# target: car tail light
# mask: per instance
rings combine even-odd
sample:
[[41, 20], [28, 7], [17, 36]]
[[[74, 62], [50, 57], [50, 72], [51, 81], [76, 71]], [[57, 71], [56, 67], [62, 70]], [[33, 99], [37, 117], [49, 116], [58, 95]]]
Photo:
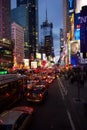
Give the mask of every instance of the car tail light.
[[6, 95], [8, 97], [11, 95], [7, 92]]
[[40, 92], [39, 96], [41, 99], [43, 97], [41, 93]]
[[30, 95], [30, 93], [27, 93], [27, 97], [31, 96]]

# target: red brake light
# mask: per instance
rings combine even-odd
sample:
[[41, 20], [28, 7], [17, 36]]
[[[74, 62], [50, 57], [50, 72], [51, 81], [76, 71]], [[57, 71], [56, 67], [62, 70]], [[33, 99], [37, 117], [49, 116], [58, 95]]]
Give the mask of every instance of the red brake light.
[[39, 96], [41, 99], [43, 97], [41, 93], [40, 92]]
[[30, 93], [27, 93], [27, 97], [31, 96], [30, 95]]
[[6, 95], [8, 97], [11, 95], [7, 92]]

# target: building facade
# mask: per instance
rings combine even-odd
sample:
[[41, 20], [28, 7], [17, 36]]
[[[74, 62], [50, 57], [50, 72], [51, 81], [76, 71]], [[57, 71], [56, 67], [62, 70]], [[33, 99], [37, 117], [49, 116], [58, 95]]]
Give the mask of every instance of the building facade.
[[[32, 54], [33, 55], [35, 59], [36, 57], [36, 52], [38, 52], [38, 0], [24, 0], [20, 1], [22, 0], [17, 0], [17, 8], [22, 6], [25, 5], [26, 5], [27, 13], [27, 20], [26, 18], [27, 22], [27, 24], [28, 34], [27, 32], [28, 42], [29, 50], [28, 55], [29, 57], [27, 58], [31, 59]], [[21, 11], [23, 12], [22, 9]]]
[[29, 42], [28, 31], [29, 33], [28, 24], [28, 17], [26, 5], [21, 5], [23, 6], [20, 6], [11, 10], [11, 22], [15, 22], [22, 26], [24, 30], [24, 52], [25, 56], [23, 56], [27, 59], [29, 59]]
[[11, 5], [10, 0], [0, 0], [0, 39], [5, 38], [9, 40], [11, 39], [11, 33], [10, 22], [11, 24], [10, 19], [10, 13]]
[[[83, 40], [85, 35], [83, 36], [82, 37], [83, 33], [84, 32], [85, 32], [85, 29], [81, 29], [83, 28], [83, 27], [81, 23], [81, 11], [84, 6], [87, 5], [87, 0], [63, 0], [63, 18], [64, 24], [63, 22], [64, 26], [64, 43], [66, 43], [67, 47], [67, 51], [65, 52], [67, 52], [66, 56], [67, 60], [66, 64], [78, 65], [82, 63], [87, 63], [87, 57], [86, 53], [87, 54], [85, 50], [85, 52], [81, 52], [86, 49], [86, 44], [84, 47], [83, 42]], [[86, 27], [85, 25], [84, 27]], [[83, 30], [83, 32], [81, 31]], [[82, 40], [82, 44], [81, 42]]]
[[14, 22], [11, 24], [11, 38], [14, 42], [15, 43], [14, 46], [13, 54], [14, 58], [14, 66], [19, 66], [23, 63], [24, 57], [24, 31], [23, 27], [18, 24]]
[[64, 42], [64, 48], [65, 52], [63, 57], [65, 64], [64, 65], [70, 64], [71, 62], [71, 56], [70, 58], [71, 52], [71, 48], [70, 50], [71, 46], [70, 41], [74, 40], [74, 21], [75, 7], [75, 0], [63, 0], [63, 28]]
[[68, 12], [68, 0], [63, 0], [63, 30], [64, 40], [66, 44], [67, 42], [67, 36], [69, 32], [70, 28], [69, 24], [70, 26], [70, 24]]
[[0, 0], [0, 67], [3, 68], [7, 68], [5, 69], [12, 68], [13, 64], [13, 50], [14, 44], [11, 39], [11, 19], [10, 15], [11, 7], [11, 1], [9, 0]]
[[4, 38], [2, 39], [0, 39], [0, 67], [2, 68], [6, 68], [6, 69], [14, 67], [13, 66], [13, 53], [14, 43], [10, 40], [8, 40]]

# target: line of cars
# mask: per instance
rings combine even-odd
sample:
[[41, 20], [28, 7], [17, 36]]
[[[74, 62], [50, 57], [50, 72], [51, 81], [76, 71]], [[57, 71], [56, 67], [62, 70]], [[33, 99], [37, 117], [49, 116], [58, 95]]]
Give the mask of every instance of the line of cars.
[[[0, 114], [0, 130], [27, 130], [29, 127], [32, 121], [33, 116], [34, 112], [34, 108], [32, 107], [25, 106], [21, 106], [19, 107], [15, 107], [12, 109], [5, 111], [4, 112]], [[48, 73], [44, 72], [46, 73], [40, 73], [38, 74], [34, 73], [29, 76], [28, 75], [27, 85], [25, 97], [27, 101], [32, 102], [41, 102], [46, 98], [48, 94], [48, 90], [51, 83], [54, 81], [55, 77], [54, 73]]]
[[48, 89], [50, 85], [54, 80], [55, 79], [55, 75], [52, 71], [52, 73], [50, 72], [47, 72], [43, 73], [34, 73], [30, 75], [31, 76], [27, 78], [29, 78], [27, 81], [27, 88], [26, 97], [27, 101], [36, 102], [41, 102], [47, 97], [48, 93]]

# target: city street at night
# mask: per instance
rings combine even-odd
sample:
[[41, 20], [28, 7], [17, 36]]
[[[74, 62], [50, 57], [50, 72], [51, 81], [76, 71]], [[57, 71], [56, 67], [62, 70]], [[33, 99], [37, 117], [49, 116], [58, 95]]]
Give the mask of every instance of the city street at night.
[[[69, 81], [65, 81], [66, 80], [62, 78], [64, 84], [66, 82], [66, 87], [61, 83], [62, 84], [62, 87], [61, 87], [61, 84], [59, 87], [60, 81], [60, 79], [55, 79], [55, 80], [52, 84], [48, 85], [50, 86], [48, 91], [48, 95], [45, 100], [41, 103], [31, 103], [27, 101], [25, 99], [19, 102], [17, 106], [25, 105], [31, 106], [33, 107], [35, 111], [32, 122], [30, 129], [31, 130], [37, 129], [40, 130], [52, 130], [50, 129], [57, 130], [82, 130], [83, 127], [85, 130], [87, 129], [86, 122], [87, 121], [83, 122], [81, 121], [84, 119], [80, 119], [81, 115], [78, 114], [76, 108], [75, 109], [75, 104], [76, 104], [71, 97], [68, 97], [71, 94], [69, 93], [68, 94], [68, 96], [66, 94], [68, 92], [71, 92], [67, 90], [69, 89], [67, 88], [65, 88], [69, 85], [67, 82]], [[79, 107], [79, 103], [77, 103], [77, 108]], [[68, 91], [64, 93], [65, 89]], [[64, 91], [63, 88], [62, 89], [63, 86], [64, 88]], [[76, 93], [77, 95], [77, 92]], [[80, 109], [81, 111], [81, 108]]]
[[87, 130], [87, 0], [0, 0], [0, 130]]

